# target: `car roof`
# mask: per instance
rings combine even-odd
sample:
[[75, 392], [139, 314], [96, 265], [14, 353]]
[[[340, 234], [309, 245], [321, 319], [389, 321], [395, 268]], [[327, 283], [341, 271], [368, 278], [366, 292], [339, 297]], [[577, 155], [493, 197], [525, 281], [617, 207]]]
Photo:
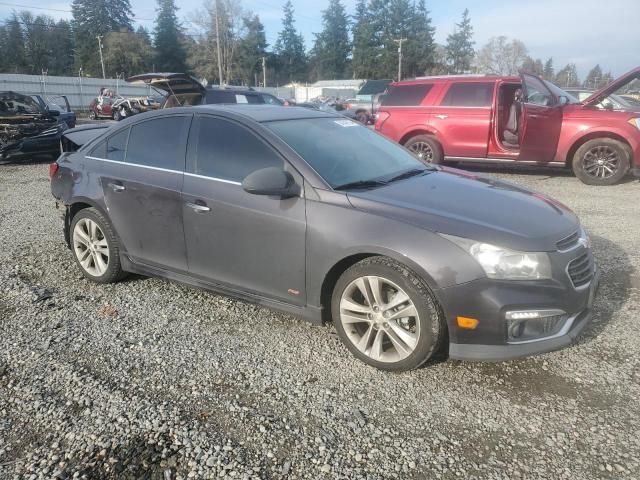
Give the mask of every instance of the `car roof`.
[[389, 86], [416, 85], [438, 83], [442, 83], [451, 81], [460, 82], [479, 82], [483, 83], [490, 82], [494, 82], [498, 80], [521, 82], [521, 77], [517, 76], [480, 75], [444, 75], [440, 76], [419, 77], [414, 79], [405, 80], [398, 82], [392, 82]]

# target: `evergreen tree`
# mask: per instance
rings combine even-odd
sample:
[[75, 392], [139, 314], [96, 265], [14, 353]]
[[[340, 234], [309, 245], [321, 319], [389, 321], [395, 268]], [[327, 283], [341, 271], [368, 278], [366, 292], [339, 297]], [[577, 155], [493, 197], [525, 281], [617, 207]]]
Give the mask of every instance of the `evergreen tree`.
[[424, 0], [419, 0], [415, 6], [410, 27], [410, 34], [408, 40], [403, 46], [403, 76], [408, 77], [414, 77], [423, 75], [434, 67], [436, 58], [434, 37], [435, 29], [431, 23], [431, 19]]
[[17, 14], [14, 11], [6, 24], [6, 46], [2, 51], [2, 55], [6, 66], [5, 71], [13, 73], [25, 73], [26, 65], [24, 33]]
[[72, 28], [74, 33], [76, 69], [82, 67], [85, 74], [100, 76], [101, 71], [97, 35], [103, 36], [110, 32], [117, 32], [123, 30], [132, 31], [132, 21], [133, 15], [129, 0], [72, 0]]
[[106, 35], [104, 41], [104, 59], [108, 77], [113, 77], [119, 76], [123, 79], [133, 75], [150, 71], [152, 66], [153, 56], [153, 49], [149, 37], [142, 32], [139, 34], [127, 31], [111, 32]]
[[353, 31], [352, 69], [354, 78], [376, 78], [377, 64], [377, 59], [381, 49], [381, 44], [376, 33], [372, 15], [369, 10], [366, 0], [358, 0], [356, 7], [356, 13], [354, 18]]
[[158, 0], [158, 7], [154, 34], [156, 55], [155, 60], [155, 65], [156, 71], [179, 72], [187, 72], [186, 57], [186, 53], [183, 43], [183, 35], [181, 26], [178, 21], [176, 14], [177, 9], [174, 0]]
[[267, 42], [264, 27], [258, 15], [245, 15], [243, 21], [245, 32], [238, 45], [238, 73], [243, 83], [247, 85], [256, 84], [261, 84], [262, 80], [262, 58], [266, 56]]
[[555, 82], [559, 86], [564, 88], [571, 87], [580, 87], [580, 81], [578, 77], [577, 70], [575, 64], [567, 64], [564, 68], [559, 71], [558, 72], [555, 78]]
[[447, 52], [447, 58], [450, 68], [450, 73], [464, 73], [470, 70], [472, 61], [475, 54], [473, 46], [475, 42], [472, 40], [473, 32], [468, 9], [464, 10], [461, 22], [456, 24], [456, 28], [454, 32], [447, 37], [447, 42], [446, 46]]
[[52, 54], [51, 47], [49, 41], [49, 35], [52, 29], [51, 26], [55, 26], [53, 19], [45, 15], [41, 15], [34, 17], [30, 11], [21, 11], [19, 16], [24, 32], [24, 45], [26, 65], [26, 73], [31, 74], [39, 74], [43, 71], [48, 71], [49, 64]]
[[553, 64], [553, 60], [554, 59], [550, 58], [545, 62], [543, 72], [544, 78], [550, 81], [552, 81], [553, 80], [555, 76]]
[[527, 55], [522, 65], [522, 70], [529, 73], [539, 76], [544, 76], [544, 66], [539, 58], [535, 60], [533, 58]]
[[345, 9], [340, 0], [330, 0], [327, 9], [322, 13], [323, 23], [323, 29], [320, 34], [316, 34], [315, 44], [312, 51], [313, 64], [315, 75], [318, 79], [334, 79], [345, 78], [347, 72], [349, 61], [348, 57], [351, 49], [351, 44], [349, 36], [348, 20]]
[[304, 44], [304, 40], [301, 34], [295, 29], [294, 11], [292, 3], [288, 0], [283, 9], [284, 14], [283, 23], [283, 27], [279, 34], [275, 47], [275, 52], [277, 55], [279, 67], [279, 79], [284, 82], [301, 81], [306, 79], [307, 71], [307, 59]]
[[74, 49], [73, 34], [70, 23], [65, 20], [59, 20], [51, 30], [48, 41], [50, 47], [51, 57], [49, 64], [49, 75], [72, 75], [74, 60], [73, 53]]
[[587, 76], [583, 83], [583, 87], [597, 89], [604, 85], [608, 83], [605, 78], [603, 72], [601, 68], [598, 64], [588, 72]]

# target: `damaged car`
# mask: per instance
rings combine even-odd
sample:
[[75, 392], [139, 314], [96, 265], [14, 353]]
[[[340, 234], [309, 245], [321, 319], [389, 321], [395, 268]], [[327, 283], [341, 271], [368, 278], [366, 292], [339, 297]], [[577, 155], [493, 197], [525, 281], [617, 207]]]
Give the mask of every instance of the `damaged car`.
[[44, 107], [29, 96], [11, 91], [0, 92], [0, 163], [6, 163], [11, 161], [31, 158], [35, 156], [49, 156], [56, 157], [60, 151], [59, 143], [62, 132], [67, 128], [66, 123], [59, 123], [57, 118], [61, 112]]

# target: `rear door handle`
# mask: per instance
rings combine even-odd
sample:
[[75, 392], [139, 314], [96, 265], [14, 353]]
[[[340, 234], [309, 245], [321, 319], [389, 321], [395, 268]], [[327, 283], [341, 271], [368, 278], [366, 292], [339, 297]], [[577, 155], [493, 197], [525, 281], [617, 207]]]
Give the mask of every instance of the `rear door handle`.
[[186, 205], [188, 207], [195, 211], [193, 212], [200, 213], [205, 213], [210, 211], [212, 209], [209, 207], [205, 205], [207, 204], [203, 204], [187, 202]]
[[125, 186], [117, 183], [109, 183], [108, 186], [115, 192], [121, 192], [125, 190], [126, 189]]
[[444, 120], [444, 119], [448, 118], [448, 116], [443, 114], [439, 114], [434, 116], [436, 117], [436, 118]]

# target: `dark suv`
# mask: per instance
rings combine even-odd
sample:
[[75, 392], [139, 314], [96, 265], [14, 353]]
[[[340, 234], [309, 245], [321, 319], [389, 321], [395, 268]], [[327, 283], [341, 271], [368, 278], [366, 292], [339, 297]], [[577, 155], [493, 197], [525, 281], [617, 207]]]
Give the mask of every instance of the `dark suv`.
[[150, 73], [133, 76], [127, 79], [127, 83], [148, 85], [165, 93], [165, 99], [160, 108], [170, 108], [180, 106], [188, 106], [210, 104], [253, 104], [284, 105], [283, 101], [270, 94], [257, 91], [247, 87], [228, 86], [222, 87], [203, 86], [195, 77], [182, 73]]
[[51, 192], [65, 207], [65, 236], [80, 269], [87, 278], [99, 283], [114, 282], [128, 272], [160, 276], [214, 290], [305, 317], [315, 322], [333, 321], [343, 342], [356, 357], [381, 369], [402, 370], [418, 367], [448, 343], [451, 358], [495, 361], [543, 352], [568, 345], [589, 322], [598, 276], [587, 235], [574, 214], [565, 206], [545, 196], [502, 181], [424, 163], [404, 149], [358, 123], [335, 114], [294, 107], [209, 105], [147, 112], [125, 120], [109, 128], [69, 132], [76, 144], [87, 141], [78, 151], [63, 154], [51, 168]]
[[612, 93], [640, 86], [640, 67], [630, 72], [580, 101], [548, 81], [530, 74], [508, 77], [479, 75], [428, 77], [391, 84], [379, 110], [375, 128], [389, 138], [400, 143], [430, 162], [452, 161], [570, 167], [582, 182], [594, 185], [609, 185], [617, 183], [630, 171], [640, 175], [640, 112], [601, 110], [599, 104]]

